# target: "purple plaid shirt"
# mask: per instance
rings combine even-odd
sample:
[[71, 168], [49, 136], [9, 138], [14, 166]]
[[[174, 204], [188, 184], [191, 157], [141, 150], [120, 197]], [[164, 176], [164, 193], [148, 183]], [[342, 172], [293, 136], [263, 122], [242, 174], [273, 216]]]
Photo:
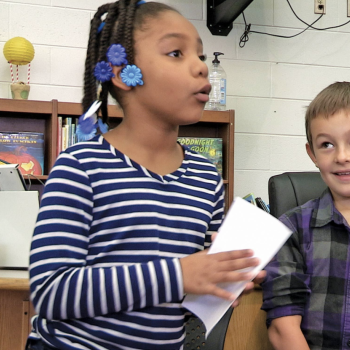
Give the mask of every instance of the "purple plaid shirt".
[[350, 269], [349, 260], [350, 246], [349, 241], [350, 227], [344, 218], [335, 207], [330, 191], [327, 189], [320, 197], [290, 211], [280, 217], [281, 221], [293, 231], [292, 235], [273, 260], [266, 266], [267, 276], [262, 286], [263, 290], [263, 302], [262, 309], [267, 312], [267, 325], [269, 326], [272, 319], [292, 315], [302, 315], [301, 329], [311, 349], [323, 350], [350, 349]]

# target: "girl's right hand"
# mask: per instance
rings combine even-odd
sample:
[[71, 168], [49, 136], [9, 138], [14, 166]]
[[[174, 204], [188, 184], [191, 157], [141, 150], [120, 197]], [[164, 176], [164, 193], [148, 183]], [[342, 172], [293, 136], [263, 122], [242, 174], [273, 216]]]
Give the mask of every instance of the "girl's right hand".
[[219, 283], [244, 281], [248, 282], [252, 280], [253, 276], [252, 272], [240, 272], [239, 270], [259, 265], [259, 259], [253, 257], [253, 251], [248, 249], [246, 250], [239, 250], [212, 254], [208, 254], [207, 250], [190, 255], [180, 259], [182, 269], [184, 289], [184, 293], [199, 294], [210, 294], [228, 300], [234, 300], [237, 296], [217, 286]]

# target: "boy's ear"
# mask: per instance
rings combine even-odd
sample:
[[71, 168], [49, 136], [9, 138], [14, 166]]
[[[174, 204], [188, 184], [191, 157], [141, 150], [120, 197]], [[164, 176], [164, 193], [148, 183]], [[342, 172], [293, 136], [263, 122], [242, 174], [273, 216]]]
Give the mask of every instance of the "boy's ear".
[[310, 158], [314, 163], [316, 167], [318, 167], [317, 162], [317, 160], [311, 147], [309, 143], [306, 143], [306, 150]]
[[133, 86], [129, 86], [125, 84], [122, 80], [121, 75], [120, 77], [123, 68], [125, 67], [123, 66], [112, 66], [112, 69], [113, 73], [115, 76], [111, 78], [111, 80], [114, 86], [115, 86], [122, 90], [127, 91], [131, 90]]

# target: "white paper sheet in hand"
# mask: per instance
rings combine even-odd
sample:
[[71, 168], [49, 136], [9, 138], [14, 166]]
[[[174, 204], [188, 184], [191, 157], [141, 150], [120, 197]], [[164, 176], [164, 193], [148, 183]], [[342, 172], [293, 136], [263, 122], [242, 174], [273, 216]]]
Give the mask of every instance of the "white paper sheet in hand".
[[[216, 238], [209, 250], [210, 254], [233, 250], [250, 249], [254, 250], [254, 256], [260, 258], [260, 264], [253, 269], [254, 277], [262, 270], [278, 251], [289, 237], [291, 232], [285, 225], [271, 215], [241, 198], [237, 197], [228, 212]], [[188, 294], [183, 301], [183, 306], [201, 319], [206, 328], [206, 337], [215, 325], [222, 317], [234, 301], [229, 301], [210, 295], [198, 295]], [[238, 297], [244, 289], [245, 282], [233, 282], [219, 285], [229, 291]]]

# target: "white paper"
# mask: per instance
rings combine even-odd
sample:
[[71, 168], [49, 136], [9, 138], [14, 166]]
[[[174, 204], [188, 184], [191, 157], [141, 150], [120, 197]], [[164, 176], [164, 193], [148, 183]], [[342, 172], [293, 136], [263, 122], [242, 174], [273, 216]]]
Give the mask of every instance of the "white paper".
[[[241, 198], [237, 197], [228, 212], [223, 223], [220, 228], [217, 236], [209, 250], [209, 254], [233, 250], [250, 249], [254, 250], [254, 256], [260, 259], [260, 265], [252, 269], [255, 277], [274, 256], [292, 233], [285, 225], [268, 213]], [[206, 337], [216, 324], [222, 317], [228, 309], [232, 305], [233, 301], [225, 300], [212, 295], [198, 295], [188, 294], [183, 301], [183, 306], [201, 319], [206, 328]], [[229, 291], [238, 297], [242, 292], [246, 282], [235, 282], [233, 283], [220, 284], [221, 287]]]

